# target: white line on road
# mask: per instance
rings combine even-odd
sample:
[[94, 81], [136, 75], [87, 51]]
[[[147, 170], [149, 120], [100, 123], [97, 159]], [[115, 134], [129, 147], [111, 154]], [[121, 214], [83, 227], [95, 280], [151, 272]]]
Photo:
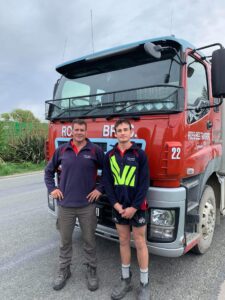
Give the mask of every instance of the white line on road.
[[6, 176], [0, 176], [0, 180], [3, 181], [17, 178], [22, 177], [34, 176], [39, 174], [43, 174], [43, 171], [35, 171], [37, 172], [27, 173], [17, 174]]
[[224, 281], [220, 288], [220, 292], [218, 298], [218, 300], [225, 300], [225, 281]]

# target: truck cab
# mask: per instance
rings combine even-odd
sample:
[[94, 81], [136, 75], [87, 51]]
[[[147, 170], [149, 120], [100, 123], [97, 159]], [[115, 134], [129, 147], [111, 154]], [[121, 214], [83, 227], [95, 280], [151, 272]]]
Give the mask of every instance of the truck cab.
[[[117, 141], [114, 136], [114, 123], [120, 117], [130, 118], [134, 132], [133, 139], [145, 152], [148, 158], [150, 177], [148, 194], [149, 218], [147, 228], [147, 241], [150, 252], [167, 257], [178, 257], [191, 249], [198, 253], [205, 253], [211, 245], [216, 222], [224, 212], [225, 203], [224, 194], [225, 181], [224, 144], [224, 121], [225, 107], [223, 103], [225, 92], [225, 51], [220, 44], [209, 45], [221, 48], [214, 51], [211, 61], [198, 49], [186, 41], [172, 37], [163, 37], [139, 42], [96, 53], [59, 65], [56, 69], [62, 76], [55, 85], [53, 99], [46, 101], [46, 117], [49, 121], [49, 134], [46, 146], [46, 152], [49, 160], [59, 145], [72, 138], [72, 120], [76, 118], [84, 118], [88, 125], [88, 138], [107, 152], [114, 146]], [[111, 208], [105, 194], [98, 202], [96, 212], [98, 219], [96, 234], [112, 240], [119, 240], [111, 217]], [[57, 211], [54, 199], [48, 198], [50, 211]]]

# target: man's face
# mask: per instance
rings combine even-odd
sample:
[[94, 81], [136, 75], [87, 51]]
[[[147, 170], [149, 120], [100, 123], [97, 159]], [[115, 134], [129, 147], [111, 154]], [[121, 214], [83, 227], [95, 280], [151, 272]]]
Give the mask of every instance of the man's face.
[[84, 141], [86, 138], [87, 131], [85, 125], [83, 124], [76, 124], [76, 122], [73, 126], [73, 139], [74, 141], [79, 143]]
[[132, 134], [132, 132], [128, 124], [124, 123], [122, 123], [116, 128], [115, 132], [115, 135], [120, 143], [125, 143], [130, 141]]

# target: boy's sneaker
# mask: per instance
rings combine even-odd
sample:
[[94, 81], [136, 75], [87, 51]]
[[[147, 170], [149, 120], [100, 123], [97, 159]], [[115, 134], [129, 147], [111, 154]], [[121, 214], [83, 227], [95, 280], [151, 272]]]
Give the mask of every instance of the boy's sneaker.
[[132, 288], [131, 281], [131, 275], [130, 277], [125, 279], [121, 278], [121, 279], [120, 283], [116, 286], [115, 287], [111, 295], [111, 299], [116, 300], [122, 299]]
[[149, 282], [146, 284], [140, 283], [139, 290], [138, 288], [137, 300], [149, 300], [151, 299], [150, 294], [150, 286]]
[[57, 275], [55, 279], [54, 278], [53, 288], [54, 290], [58, 290], [62, 289], [65, 285], [67, 280], [69, 279], [71, 275], [70, 266], [65, 267], [67, 268], [61, 269], [59, 270]]

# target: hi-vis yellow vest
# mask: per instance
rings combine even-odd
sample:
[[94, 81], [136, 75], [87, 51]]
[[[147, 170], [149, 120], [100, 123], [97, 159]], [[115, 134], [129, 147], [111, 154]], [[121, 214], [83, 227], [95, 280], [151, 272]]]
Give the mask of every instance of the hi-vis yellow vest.
[[135, 179], [136, 175], [135, 176], [136, 166], [132, 166], [126, 165], [124, 166], [122, 174], [119, 166], [116, 160], [116, 159], [115, 155], [114, 155], [110, 157], [110, 166], [114, 179], [114, 185], [123, 185], [127, 186], [134, 187], [135, 183]]

